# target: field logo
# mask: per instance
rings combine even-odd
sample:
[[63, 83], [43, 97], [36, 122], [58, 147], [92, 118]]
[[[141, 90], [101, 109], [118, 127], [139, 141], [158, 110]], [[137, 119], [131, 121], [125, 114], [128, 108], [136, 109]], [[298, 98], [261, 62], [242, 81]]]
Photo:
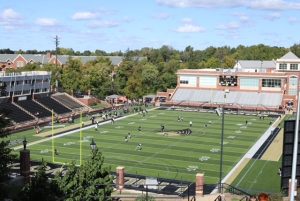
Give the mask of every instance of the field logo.
[[198, 170], [198, 166], [191, 166], [193, 165], [189, 166], [186, 168], [188, 172], [189, 171], [194, 171]]
[[212, 148], [210, 151], [210, 152], [215, 153], [219, 152], [221, 150], [218, 148]]
[[207, 161], [211, 158], [208, 156], [203, 156], [198, 159], [202, 162], [205, 161]]

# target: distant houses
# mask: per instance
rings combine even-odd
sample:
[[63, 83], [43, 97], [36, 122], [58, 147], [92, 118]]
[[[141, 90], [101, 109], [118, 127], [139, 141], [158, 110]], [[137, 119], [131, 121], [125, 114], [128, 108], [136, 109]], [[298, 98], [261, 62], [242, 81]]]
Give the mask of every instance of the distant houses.
[[[4, 71], [7, 69], [15, 69], [24, 67], [25, 65], [33, 63], [38, 64], [42, 66], [46, 64], [56, 64], [56, 56], [49, 53], [45, 54], [0, 54], [0, 71]], [[69, 59], [78, 59], [84, 64], [91, 61], [95, 60], [100, 56], [78, 56], [62, 55], [58, 55], [57, 58], [57, 65], [62, 66], [66, 65]], [[103, 56], [104, 58], [108, 58], [114, 66], [119, 66], [125, 58], [122, 56]], [[140, 61], [146, 58], [144, 57], [135, 57], [132, 59], [139, 61]]]

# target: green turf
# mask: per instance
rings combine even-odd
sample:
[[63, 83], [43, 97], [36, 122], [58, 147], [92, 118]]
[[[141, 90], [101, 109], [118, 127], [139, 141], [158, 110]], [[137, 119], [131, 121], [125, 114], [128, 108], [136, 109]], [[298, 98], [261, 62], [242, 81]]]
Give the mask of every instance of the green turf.
[[[32, 129], [30, 129], [16, 133], [11, 133], [13, 134], [8, 135], [6, 139], [10, 140], [11, 144], [12, 147], [17, 145], [21, 145], [24, 138], [25, 137], [28, 142], [31, 142], [42, 139], [42, 138], [38, 136], [35, 132], [35, 130], [33, 126]], [[40, 133], [41, 134], [43, 133], [51, 130], [51, 123], [48, 125], [44, 125], [39, 127], [42, 129]], [[67, 128], [68, 127], [72, 125], [71, 123], [61, 123], [57, 124], [54, 125], [58, 126], [63, 126]], [[82, 121], [87, 121], [91, 118], [86, 116], [82, 118]], [[75, 124], [80, 122], [80, 120], [78, 117], [74, 122]], [[54, 133], [55, 133], [57, 129], [62, 128], [60, 127], [54, 127]]]
[[[205, 181], [212, 184], [218, 182], [219, 168], [220, 152], [212, 152], [213, 149], [220, 149], [221, 118], [213, 113], [187, 112], [159, 110], [150, 111], [144, 118], [139, 114], [120, 121], [116, 121], [115, 125], [107, 124], [99, 127], [97, 132], [94, 128], [83, 131], [83, 136], [87, 139], [83, 144], [83, 159], [87, 158], [90, 154], [90, 149], [89, 145], [92, 137], [94, 138], [98, 146], [105, 156], [105, 163], [111, 166], [113, 171], [116, 166], [124, 166], [127, 173], [189, 181], [194, 181], [196, 172], [205, 172]], [[269, 126], [269, 122], [273, 119], [267, 118], [260, 120], [255, 116], [245, 116], [231, 115], [225, 114], [224, 160], [224, 166], [223, 164], [224, 175], [229, 172], [232, 168], [249, 149]], [[55, 139], [55, 146], [59, 153], [55, 160], [61, 162], [70, 162], [74, 160], [79, 164], [79, 132]], [[32, 159], [38, 160], [44, 159], [51, 162], [51, 140], [30, 147]], [[170, 134], [164, 137], [160, 131], [160, 125], [164, 123], [166, 131], [176, 131], [180, 129], [188, 128], [190, 119], [193, 121], [192, 134], [189, 136], [173, 136]], [[126, 143], [124, 139], [129, 131], [134, 137]], [[182, 115], [184, 122], [177, 122], [177, 115]], [[142, 150], [137, 152], [136, 148], [138, 143], [142, 143]], [[249, 123], [246, 129], [244, 128], [246, 119]], [[142, 126], [142, 132], [137, 131], [138, 126]], [[209, 160], [201, 161], [200, 158]], [[208, 124], [207, 128], [203, 125]]]
[[281, 167], [281, 161], [273, 161], [259, 160], [251, 159], [248, 164], [239, 175], [235, 180], [232, 185], [238, 188], [243, 189], [247, 192], [254, 194], [257, 194], [262, 192], [266, 192], [274, 194], [275, 193], [280, 193], [280, 176], [276, 173], [278, 173], [278, 168]]

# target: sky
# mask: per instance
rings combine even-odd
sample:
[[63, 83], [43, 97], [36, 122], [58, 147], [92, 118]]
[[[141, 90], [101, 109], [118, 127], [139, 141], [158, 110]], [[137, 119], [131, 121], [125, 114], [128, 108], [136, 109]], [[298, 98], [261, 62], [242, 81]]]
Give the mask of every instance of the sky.
[[140, 49], [144, 47], [157, 48], [166, 45], [179, 50], [183, 50], [188, 46], [192, 46], [196, 50], [202, 50], [210, 46], [225, 46], [235, 47], [239, 45], [247, 46], [261, 44], [273, 46], [289, 47], [296, 43], [300, 43], [299, 33], [300, 19], [300, 0], [54, 0], [46, 1], [28, 0], [24, 1], [18, 0], [0, 0], [0, 49], [7, 48], [14, 50], [33, 50], [48, 50], [55, 49], [54, 36], [59, 36], [60, 47], [71, 48], [76, 51], [93, 50], [97, 49], [109, 52]]

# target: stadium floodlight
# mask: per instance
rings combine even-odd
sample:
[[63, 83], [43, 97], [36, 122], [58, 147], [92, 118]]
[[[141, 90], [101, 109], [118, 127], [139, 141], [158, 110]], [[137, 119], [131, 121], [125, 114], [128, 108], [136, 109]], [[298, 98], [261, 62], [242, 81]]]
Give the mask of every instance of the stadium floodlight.
[[221, 146], [220, 155], [220, 164], [219, 181], [219, 193], [224, 193], [222, 192], [221, 191], [222, 180], [223, 174], [223, 155], [224, 133], [224, 113], [225, 113], [224, 109], [226, 102], [226, 96], [229, 92], [228, 88], [227, 90], [226, 88], [224, 91], [224, 102], [222, 108], [222, 120], [221, 135], [221, 139], [220, 148]]

